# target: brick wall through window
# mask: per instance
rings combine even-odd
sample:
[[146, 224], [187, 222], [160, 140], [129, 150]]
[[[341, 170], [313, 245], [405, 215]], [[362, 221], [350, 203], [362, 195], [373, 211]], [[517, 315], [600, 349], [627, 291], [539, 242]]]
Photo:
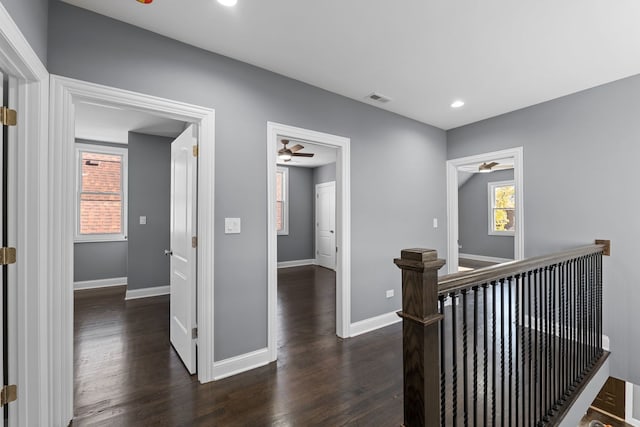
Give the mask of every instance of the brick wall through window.
[[79, 214], [80, 224], [79, 230], [81, 234], [117, 234], [123, 232], [122, 225], [122, 156], [88, 152], [81, 152], [81, 186]]

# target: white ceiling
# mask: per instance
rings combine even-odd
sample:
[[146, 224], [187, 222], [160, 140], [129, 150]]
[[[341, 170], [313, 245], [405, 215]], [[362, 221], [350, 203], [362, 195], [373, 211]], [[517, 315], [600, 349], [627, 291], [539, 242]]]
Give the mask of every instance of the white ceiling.
[[75, 129], [76, 138], [96, 141], [128, 144], [128, 132], [132, 131], [152, 135], [174, 137], [178, 136], [185, 128], [184, 122], [159, 117], [136, 111], [85, 103], [76, 104]]
[[[287, 162], [277, 160], [278, 165], [313, 168], [336, 162], [337, 156], [337, 150], [336, 148], [318, 144], [314, 144], [306, 141], [302, 141], [286, 138], [290, 140], [288, 147], [292, 147], [297, 144], [302, 144], [305, 148], [299, 151], [301, 153], [314, 153], [314, 156], [310, 158], [306, 157], [293, 157], [291, 161]], [[282, 149], [282, 144], [279, 143], [278, 149]]]
[[[373, 105], [444, 129], [448, 129], [511, 111], [615, 80], [640, 73], [640, 2], [636, 0], [538, 0], [534, 1], [488, 0], [474, 2], [435, 0], [274, 0], [264, 1], [240, 0], [235, 8], [227, 8], [212, 0], [169, 1], [157, 0], [148, 6], [133, 0], [92, 1], [80, 0], [64, 1], [214, 52], [238, 59], [358, 100], [375, 91], [392, 98], [390, 103]], [[467, 105], [455, 110], [449, 106], [456, 99], [463, 99]]]

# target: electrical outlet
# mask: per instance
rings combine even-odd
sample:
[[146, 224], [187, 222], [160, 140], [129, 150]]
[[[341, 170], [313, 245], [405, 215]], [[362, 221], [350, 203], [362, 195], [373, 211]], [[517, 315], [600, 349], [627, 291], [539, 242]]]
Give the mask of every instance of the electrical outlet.
[[386, 293], [386, 298], [392, 298], [394, 295], [394, 290], [387, 290]]

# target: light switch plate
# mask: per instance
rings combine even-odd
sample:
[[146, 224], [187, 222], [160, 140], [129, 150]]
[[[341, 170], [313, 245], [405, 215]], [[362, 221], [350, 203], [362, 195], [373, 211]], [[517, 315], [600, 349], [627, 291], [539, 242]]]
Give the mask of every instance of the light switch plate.
[[145, 225], [147, 222], [147, 217], [145, 216], [140, 216], [139, 222], [141, 225]]
[[438, 218], [433, 218], [433, 228], [438, 228]]
[[241, 219], [239, 218], [225, 218], [225, 234], [239, 234], [241, 231]]

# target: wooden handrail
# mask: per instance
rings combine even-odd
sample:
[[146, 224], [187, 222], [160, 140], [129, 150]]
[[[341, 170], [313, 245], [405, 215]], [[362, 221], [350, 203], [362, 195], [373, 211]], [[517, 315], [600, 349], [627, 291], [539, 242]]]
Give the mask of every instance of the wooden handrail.
[[438, 281], [438, 295], [445, 295], [452, 292], [468, 289], [474, 286], [492, 281], [503, 279], [527, 272], [536, 269], [556, 264], [573, 259], [577, 257], [589, 255], [597, 253], [604, 253], [608, 252], [608, 244], [607, 242], [585, 246], [552, 254], [535, 257], [503, 263], [467, 272], [462, 272], [445, 275], [440, 277]]

